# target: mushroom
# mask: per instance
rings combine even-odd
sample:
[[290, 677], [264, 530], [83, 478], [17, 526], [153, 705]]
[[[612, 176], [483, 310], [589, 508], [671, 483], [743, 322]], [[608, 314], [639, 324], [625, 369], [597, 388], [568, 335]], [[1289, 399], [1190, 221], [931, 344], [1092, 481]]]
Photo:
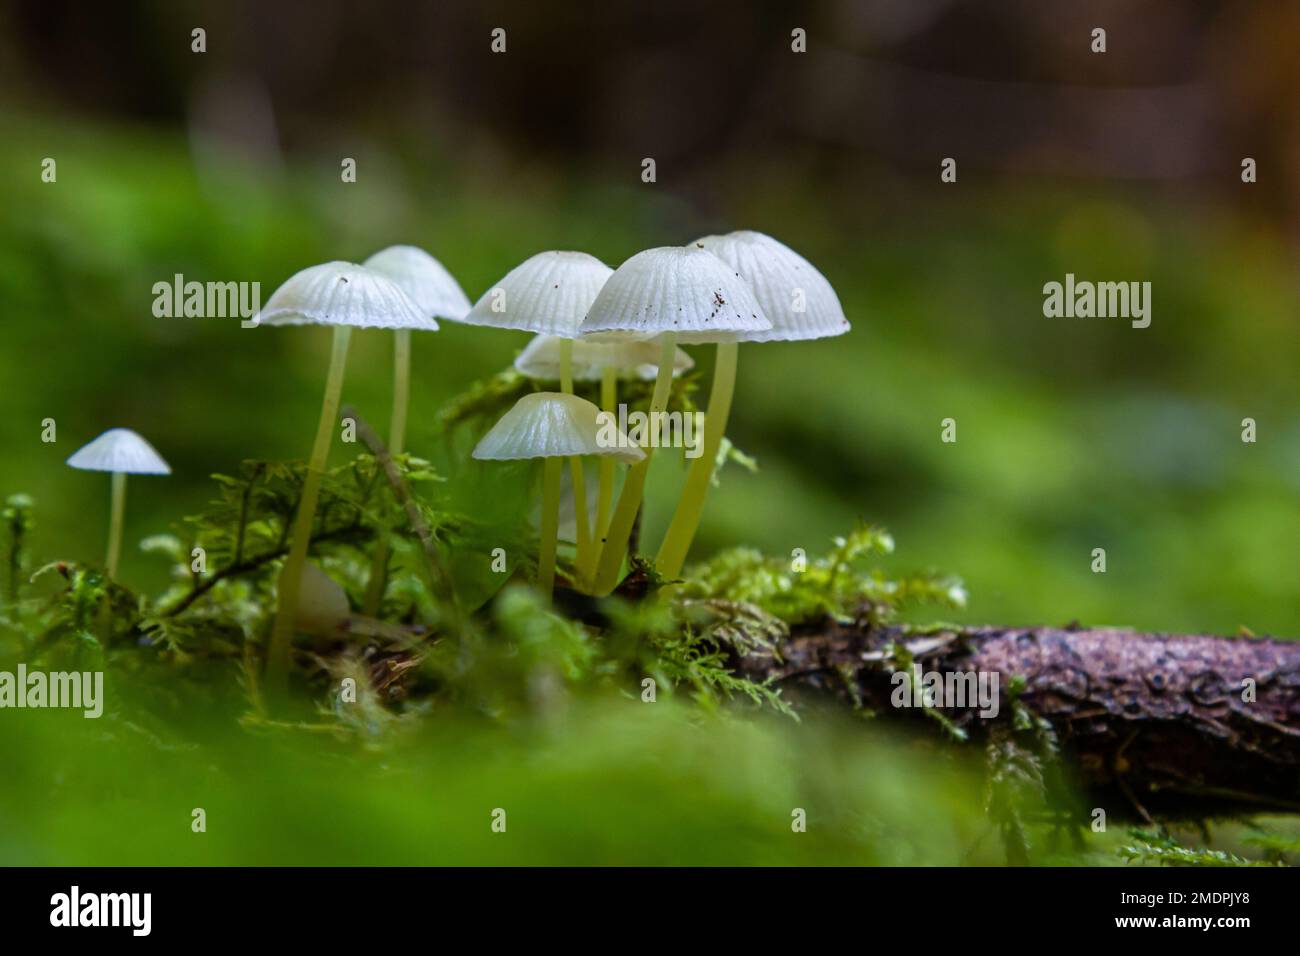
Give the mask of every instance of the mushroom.
[[692, 464], [678, 504], [656, 558], [656, 570], [669, 580], [680, 574], [700, 519], [728, 419], [734, 389], [739, 342], [793, 341], [838, 336], [851, 328], [835, 292], [825, 277], [802, 256], [768, 235], [751, 231], [739, 231], [721, 236], [705, 236], [692, 245], [717, 255], [747, 283], [772, 326], [768, 329], [747, 331], [729, 340], [719, 340], [704, 433], [702, 453]]
[[645, 456], [594, 403], [571, 394], [550, 392], [537, 392], [522, 397], [486, 434], [473, 451], [473, 457], [482, 460], [544, 459], [542, 504], [537, 585], [549, 602], [553, 588], [557, 544], [561, 469], [560, 460], [565, 457], [575, 460], [588, 455], [605, 456], [631, 463], [643, 460]]
[[106, 562], [107, 578], [115, 579], [120, 551], [126, 492], [126, 476], [130, 474], [171, 475], [170, 467], [144, 438], [129, 429], [114, 428], [105, 432], [70, 456], [66, 463], [75, 469], [111, 472], [111, 504], [110, 523]]
[[[579, 327], [591, 304], [613, 271], [598, 259], [585, 253], [572, 251], [547, 251], [534, 255], [517, 266], [484, 294], [462, 320], [469, 324], [535, 332], [559, 338], [559, 376], [562, 393], [573, 393], [572, 364], [573, 340], [579, 336]], [[577, 565], [586, 574], [594, 560], [594, 537], [587, 521], [585, 482], [580, 463], [575, 458], [570, 464], [577, 516]]]
[[338, 409], [352, 328], [409, 329], [434, 329], [438, 327], [394, 282], [374, 271], [356, 264], [334, 261], [306, 268], [291, 277], [275, 291], [253, 321], [255, 325], [327, 325], [333, 327], [332, 351], [319, 422], [291, 533], [289, 553], [280, 575], [277, 613], [267, 653], [267, 682], [273, 691], [281, 690], [285, 681], [304, 565], [309, 546], [316, 507]]
[[[660, 347], [653, 341], [637, 339], [596, 341], [580, 338], [571, 342], [571, 367], [574, 381], [601, 381], [601, 408], [617, 415], [617, 381], [620, 377], [654, 380], [657, 376]], [[514, 367], [524, 376], [538, 380], [559, 380], [561, 376], [561, 355], [563, 338], [538, 334], [515, 360]], [[600, 540], [605, 536], [609, 517], [614, 485], [614, 460], [607, 457], [600, 460], [593, 540]], [[677, 377], [694, 366], [694, 360], [679, 347], [674, 354], [673, 376]], [[590, 556], [594, 561], [596, 551], [594, 547]]]
[[[436, 318], [461, 321], [472, 306], [456, 280], [438, 260], [420, 248], [408, 245], [395, 245], [382, 250], [365, 260], [364, 266], [392, 280], [431, 322], [425, 328], [437, 330]], [[389, 451], [396, 456], [403, 451], [409, 394], [411, 328], [407, 327], [394, 329], [394, 386], [392, 414], [389, 437]]]
[[[747, 285], [721, 260], [700, 246], [652, 248], [636, 254], [619, 266], [598, 295], [580, 329], [584, 334], [629, 333], [645, 339], [658, 338], [661, 352], [649, 417], [652, 429], [667, 405], [677, 342], [719, 342], [772, 327]], [[594, 582], [595, 594], [609, 594], [614, 588], [640, 504], [653, 448], [628, 473], [605, 536]]]
[[[605, 340], [576, 339], [571, 341], [539, 333], [515, 359], [514, 368], [528, 378], [541, 381], [559, 381], [561, 377], [561, 352], [566, 341], [570, 347], [572, 379], [576, 382], [603, 382], [607, 372], [611, 381], [634, 378], [650, 382], [657, 377], [657, 366], [661, 353], [659, 343], [643, 339]], [[694, 367], [694, 361], [683, 349], [677, 348], [674, 355], [673, 376], [677, 377]]]
[[[466, 295], [449, 271], [435, 258], [420, 248], [409, 245], [396, 245], [384, 249], [368, 258], [362, 265], [391, 279], [431, 321], [428, 328], [437, 329], [436, 318], [460, 321], [471, 308]], [[411, 328], [403, 327], [394, 330], [394, 376], [393, 401], [388, 443], [392, 456], [403, 452], [410, 388]], [[363, 609], [369, 616], [377, 613], [383, 596], [389, 550], [387, 539], [381, 539], [376, 543]]]

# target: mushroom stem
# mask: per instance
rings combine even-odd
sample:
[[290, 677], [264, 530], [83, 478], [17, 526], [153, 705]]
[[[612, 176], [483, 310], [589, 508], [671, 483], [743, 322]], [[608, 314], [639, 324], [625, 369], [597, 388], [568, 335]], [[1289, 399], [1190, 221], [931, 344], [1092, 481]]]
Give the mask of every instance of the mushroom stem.
[[394, 335], [394, 388], [389, 440], [389, 451], [391, 455], [399, 455], [403, 452], [409, 399], [411, 352], [411, 329], [396, 329]]
[[618, 576], [641, 502], [645, 483], [655, 444], [649, 433], [666, 407], [671, 387], [677, 334], [669, 332], [660, 336], [661, 354], [650, 407], [649, 421], [642, 446], [645, 457], [629, 469], [606, 534], [593, 587], [593, 594], [604, 595], [611, 593], [618, 582]]
[[698, 526], [717, 461], [718, 453], [728, 420], [734, 392], [738, 354], [738, 342], [718, 343], [708, 410], [705, 419], [702, 453], [692, 463], [677, 507], [656, 557], [656, 570], [667, 580], [676, 579], [680, 574]]
[[538, 566], [537, 586], [549, 607], [553, 592], [558, 532], [558, 518], [562, 459], [557, 457], [544, 459], [543, 476], [543, 491]]
[[[607, 536], [609, 515], [611, 507], [615, 469], [615, 460], [609, 456], [602, 456], [599, 463], [599, 477], [595, 539], [600, 540]], [[602, 370], [601, 393], [601, 406], [604, 411], [616, 416], [617, 388], [617, 370], [612, 366], [607, 366]]]
[[109, 534], [106, 561], [107, 576], [111, 579], [115, 579], [119, 560], [124, 514], [126, 491], [126, 474], [122, 472], [113, 472], [111, 476], [111, 502]]
[[314, 517], [340, 399], [351, 329], [348, 325], [334, 326], [331, 357], [319, 423], [303, 484], [302, 492], [291, 533], [290, 550], [279, 579], [277, 613], [267, 653], [266, 670], [266, 684], [273, 694], [285, 688], [291, 646], [298, 606], [303, 568], [307, 555]]
[[[394, 383], [393, 402], [389, 435], [389, 454], [395, 456], [403, 452], [409, 397], [411, 342], [411, 330], [398, 328], [394, 333]], [[364, 615], [374, 617], [379, 611], [386, 585], [386, 575], [389, 550], [387, 539], [381, 537], [376, 543], [362, 609]]]
[[[576, 537], [576, 566], [579, 576], [584, 578], [589, 575], [593, 560], [593, 546], [586, 504], [585, 478], [581, 459], [575, 455], [569, 459], [571, 482], [573, 487]], [[572, 363], [573, 340], [565, 338], [559, 344], [560, 355], [561, 391], [565, 394], [573, 394]]]

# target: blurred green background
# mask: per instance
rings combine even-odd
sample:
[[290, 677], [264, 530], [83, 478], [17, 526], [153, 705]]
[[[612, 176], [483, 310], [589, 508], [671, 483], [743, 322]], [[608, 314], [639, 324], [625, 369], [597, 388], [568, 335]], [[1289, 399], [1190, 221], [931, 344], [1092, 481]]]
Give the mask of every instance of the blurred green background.
[[[81, 6], [19, 5], [9, 13], [0, 153], [6, 211], [0, 226], [0, 299], [4, 312], [1, 491], [38, 498], [37, 554], [89, 560], [100, 556], [108, 483], [62, 466], [70, 452], [111, 425], [137, 428], [173, 463], [175, 476], [131, 483], [128, 543], [162, 530], [207, 499], [207, 475], [247, 457], [305, 457], [322, 386], [328, 335], [310, 330], [243, 330], [227, 319], [154, 319], [152, 284], [172, 278], [260, 282], [264, 297], [298, 268], [407, 241], [427, 248], [450, 268], [473, 300], [521, 259], [545, 248], [583, 249], [615, 265], [639, 249], [735, 228], [766, 230], [805, 254], [833, 281], [854, 329], [841, 340], [744, 347], [732, 438], [761, 462], [759, 475], [730, 472], [710, 501], [695, 556], [735, 543], [814, 552], [860, 517], [890, 527], [899, 543], [896, 565], [959, 573], [970, 585], [969, 620], [1011, 623], [1082, 621], [1190, 631], [1295, 632], [1300, 479], [1295, 112], [1273, 108], [1298, 81], [1274, 41], [1277, 23], [1237, 8], [1193, 16], [1161, 3], [1140, 14], [1103, 3], [1061, 19], [1028, 12], [1016, 23], [992, 6], [924, 3], [925, 16], [828, 3], [785, 12], [669, 9], [692, 29], [672, 31], [667, 12], [563, 11], [450, 4], [436, 11], [324, 4], [311, 25], [279, 7], [138, 4], [110, 17]], [[434, 457], [433, 415], [445, 399], [510, 362], [527, 337], [448, 324], [416, 340], [411, 450]], [[1070, 271], [1081, 279], [1153, 282], [1153, 325], [1140, 331], [1117, 319], [1045, 319], [1041, 287]], [[366, 332], [356, 337], [344, 396], [378, 424], [387, 421], [391, 339]], [[646, 514], [647, 541], [657, 541], [683, 470], [661, 455]], [[1105, 58], [1089, 54], [1070, 31], [1103, 14], [1117, 41]], [[145, 588], [164, 581], [162, 562], [127, 547], [124, 579]], [[789, 53], [790, 22], [812, 31], [808, 54]], [[134, 50], [130, 70], [104, 59], [116, 42]], [[1240, 156], [1260, 161], [1259, 183], [1240, 183]], [[491, 54], [489, 29], [508, 27], [508, 53]], [[958, 183], [939, 182], [939, 159], [958, 158]], [[190, 53], [192, 25], [208, 29], [208, 53]], [[956, 418], [958, 443], [940, 443], [940, 421]], [[658, 182], [640, 182], [642, 157], [656, 157]], [[340, 159], [357, 159], [357, 183], [340, 182]], [[711, 61], [698, 56], [708, 36], [726, 34]], [[1258, 422], [1258, 443], [1239, 440], [1244, 417]], [[1107, 549], [1107, 574], [1090, 572], [1095, 547]], [[42, 158], [57, 160], [57, 183], [41, 182]], [[45, 417], [57, 421], [58, 443], [40, 443]], [[981, 43], [953, 47], [961, 30], [977, 30]], [[753, 75], [738, 85], [730, 65], [745, 62]], [[581, 26], [581, 51], [564, 46]], [[711, 350], [694, 350], [706, 374]]]
[[[889, 527], [899, 543], [892, 567], [952, 571], [968, 583], [968, 622], [1120, 624], [1171, 631], [1297, 634], [1300, 522], [1300, 352], [1296, 244], [1300, 229], [1300, 73], [1291, 48], [1298, 12], [1238, 4], [971, 4], [926, 0], [914, 4], [658, 5], [652, 10], [455, 3], [434, 6], [368, 5], [12, 3], [0, 16], [0, 384], [0, 495], [29, 492], [37, 503], [33, 548], [39, 559], [102, 560], [109, 482], [62, 464], [76, 448], [113, 425], [141, 431], [173, 466], [173, 477], [131, 481], [122, 579], [143, 592], [163, 587], [168, 567], [133, 545], [199, 509], [213, 493], [208, 477], [248, 458], [306, 457], [323, 385], [329, 334], [313, 329], [241, 329], [236, 320], [153, 317], [153, 283], [172, 280], [260, 282], [263, 298], [297, 269], [328, 259], [360, 260], [390, 243], [416, 243], [440, 258], [474, 300], [516, 263], [542, 249], [582, 249], [615, 265], [640, 249], [741, 227], [769, 232], [811, 259], [836, 287], [854, 330], [838, 340], [744, 346], [731, 438], [761, 464], [757, 475], [729, 468], [710, 499], [694, 556], [736, 544], [815, 553], [860, 518]], [[447, 399], [508, 364], [527, 337], [450, 324], [415, 339], [410, 451], [457, 471], [435, 437], [435, 414]], [[1042, 286], [1069, 273], [1095, 281], [1151, 281], [1154, 321], [1142, 331], [1119, 319], [1044, 318]], [[390, 403], [391, 337], [373, 332], [355, 335], [344, 399], [382, 425]], [[684, 469], [660, 455], [647, 499], [645, 541], [658, 541]], [[15, 857], [34, 862], [80, 857], [57, 842], [62, 810], [48, 816]], [[810, 860], [910, 862], [899, 846], [870, 854], [864, 843], [808, 850]], [[259, 841], [252, 816], [205, 860], [231, 863]], [[538, 779], [537, 805], [589, 784], [590, 752], [577, 776]], [[265, 787], [267, 801], [307, 801], [310, 776]], [[619, 725], [573, 745], [602, 751], [635, 731]], [[678, 784], [707, 789], [708, 757], [695, 754]], [[1098, 21], [1109, 26], [1111, 53], [1090, 55], [1087, 31]], [[745, 804], [788, 813], [786, 794], [763, 794]], [[887, 822], [901, 797], [866, 795]], [[1259, 182], [1240, 182], [1241, 157], [1259, 160]], [[387, 832], [375, 859], [407, 859]], [[958, 182], [940, 183], [940, 159], [958, 159]], [[444, 861], [484, 860], [476, 846], [449, 850]], [[491, 53], [489, 30], [507, 28], [508, 53]], [[771, 757], [780, 735], [735, 753]], [[808, 29], [808, 53], [789, 51], [794, 26]], [[207, 29], [207, 53], [190, 52], [193, 27]], [[682, 846], [709, 847], [689, 826], [677, 830]], [[342, 158], [357, 159], [357, 182], [340, 182]], [[958, 442], [940, 442], [941, 421], [957, 420]], [[642, 158], [656, 158], [657, 182], [641, 182]], [[572, 859], [613, 862], [591, 843]], [[1107, 573], [1089, 571], [1096, 547], [1107, 549]], [[41, 182], [43, 158], [57, 160], [57, 183]], [[1245, 417], [1258, 422], [1258, 442], [1240, 441]], [[43, 419], [57, 421], [57, 443], [41, 443]], [[377, 815], [396, 790], [365, 795]], [[623, 859], [660, 859], [647, 841]], [[645, 784], [614, 780], [619, 802]], [[346, 854], [357, 831], [324, 844]], [[125, 863], [126, 844], [93, 859]], [[712, 355], [695, 348], [705, 388]], [[933, 846], [917, 858], [959, 863]], [[759, 850], [712, 860], [765, 859]]]

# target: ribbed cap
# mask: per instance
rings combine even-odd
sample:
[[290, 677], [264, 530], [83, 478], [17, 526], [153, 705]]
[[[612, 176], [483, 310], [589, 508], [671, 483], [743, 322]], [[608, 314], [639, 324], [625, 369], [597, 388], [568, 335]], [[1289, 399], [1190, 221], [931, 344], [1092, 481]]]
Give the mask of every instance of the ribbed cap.
[[470, 309], [468, 298], [451, 273], [434, 257], [422, 249], [409, 245], [395, 245], [382, 250], [365, 260], [364, 266], [394, 281], [428, 317], [461, 321]]
[[576, 338], [581, 323], [593, 301], [614, 270], [587, 253], [568, 251], [548, 251], [534, 255], [513, 269], [478, 300], [463, 321], [469, 324], [528, 331], [566, 338]]
[[472, 452], [475, 459], [502, 460], [597, 455], [608, 455], [629, 463], [641, 460], [645, 455], [635, 444], [631, 444], [609, 416], [602, 416], [596, 405], [577, 396], [551, 392], [541, 392], [524, 396], [491, 428]]
[[675, 332], [683, 343], [727, 342], [772, 327], [746, 283], [724, 262], [700, 246], [685, 247], [663, 247], [646, 250], [631, 257], [616, 270], [594, 301], [581, 327], [581, 333], [625, 332], [648, 338], [667, 332]]
[[291, 277], [275, 291], [253, 321], [257, 325], [343, 325], [366, 328], [437, 330], [437, 322], [423, 314], [417, 305], [390, 279], [360, 265], [338, 261], [307, 267]]
[[772, 325], [770, 329], [751, 332], [741, 336], [741, 341], [788, 341], [814, 339], [835, 336], [848, 332], [850, 327], [837, 296], [827, 279], [802, 256], [770, 236], [752, 231], [738, 231], [727, 234], [702, 237], [695, 243], [722, 259], [746, 281]]
[[129, 429], [115, 428], [105, 432], [78, 450], [66, 460], [68, 465], [79, 469], [134, 474], [169, 475], [172, 470], [152, 446], [142, 437]]
[[[661, 352], [659, 345], [650, 340], [596, 341], [577, 339], [572, 342], [571, 370], [575, 381], [599, 381], [605, 368], [614, 368], [621, 378], [655, 379]], [[560, 351], [562, 338], [538, 334], [515, 360], [514, 367], [522, 374], [534, 380], [560, 380]], [[674, 377], [693, 367], [694, 361], [684, 350], [677, 348], [674, 358]]]

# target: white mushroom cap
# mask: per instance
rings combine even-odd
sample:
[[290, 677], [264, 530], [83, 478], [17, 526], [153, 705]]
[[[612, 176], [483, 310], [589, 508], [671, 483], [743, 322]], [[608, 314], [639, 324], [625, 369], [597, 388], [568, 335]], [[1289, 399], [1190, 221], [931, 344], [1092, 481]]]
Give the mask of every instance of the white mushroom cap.
[[422, 249], [409, 245], [395, 245], [382, 250], [365, 260], [364, 266], [394, 281], [427, 316], [461, 321], [470, 309], [470, 302], [462, 289], [450, 272], [434, 257]]
[[[599, 381], [605, 368], [615, 368], [623, 379], [636, 377], [648, 380], [656, 378], [661, 349], [653, 340], [592, 341], [578, 338], [572, 342], [571, 370], [575, 381]], [[514, 368], [527, 377], [547, 381], [560, 379], [560, 337], [537, 335], [514, 361]], [[680, 347], [674, 356], [674, 377], [694, 366], [694, 360]]]
[[582, 333], [630, 332], [647, 339], [670, 331], [686, 343], [707, 343], [733, 340], [772, 327], [746, 283], [725, 263], [700, 246], [685, 247], [664, 247], [649, 249], [632, 256], [615, 271], [593, 303], [581, 327]]
[[[566, 338], [577, 338], [579, 327], [600, 290], [614, 271], [589, 254], [570, 251], [548, 251], [534, 255], [513, 269], [478, 300], [462, 321], [470, 324], [536, 332]], [[494, 304], [502, 311], [493, 311]]]
[[540, 392], [524, 396], [490, 429], [473, 451], [474, 459], [505, 460], [595, 455], [608, 455], [629, 463], [644, 459], [644, 453], [622, 433], [614, 422], [591, 402], [570, 394]]
[[77, 469], [133, 474], [170, 475], [171, 469], [154, 448], [142, 437], [130, 429], [112, 428], [78, 450], [67, 459], [67, 464]]
[[366, 267], [341, 261], [334, 261], [306, 268], [292, 276], [274, 292], [253, 321], [256, 325], [344, 325], [365, 328], [437, 330], [438, 326], [390, 279]]
[[727, 234], [702, 237], [695, 243], [722, 259], [746, 281], [772, 324], [771, 330], [750, 332], [740, 337], [742, 341], [781, 341], [804, 340], [836, 336], [849, 331], [850, 327], [837, 296], [827, 279], [802, 256], [772, 237], [755, 231], [738, 231]]

